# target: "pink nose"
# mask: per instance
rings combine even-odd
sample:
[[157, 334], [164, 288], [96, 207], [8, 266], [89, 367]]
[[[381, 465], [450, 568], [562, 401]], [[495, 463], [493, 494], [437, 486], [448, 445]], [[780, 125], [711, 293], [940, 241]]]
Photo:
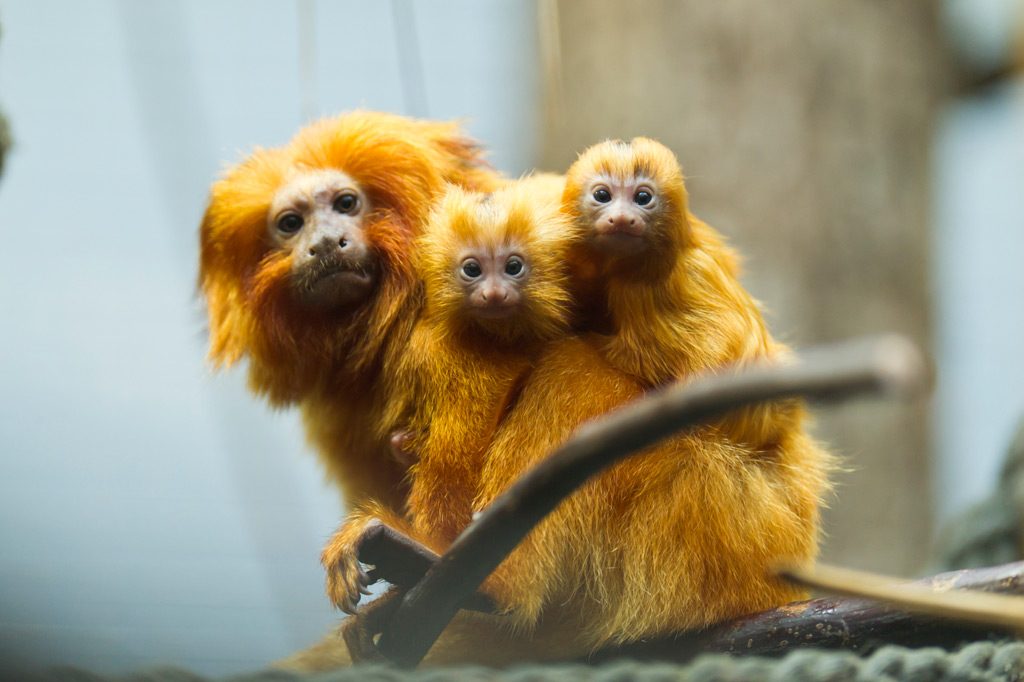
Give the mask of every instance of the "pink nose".
[[495, 303], [499, 301], [507, 301], [508, 297], [508, 290], [500, 287], [486, 287], [481, 292], [481, 297], [484, 302], [490, 302]]

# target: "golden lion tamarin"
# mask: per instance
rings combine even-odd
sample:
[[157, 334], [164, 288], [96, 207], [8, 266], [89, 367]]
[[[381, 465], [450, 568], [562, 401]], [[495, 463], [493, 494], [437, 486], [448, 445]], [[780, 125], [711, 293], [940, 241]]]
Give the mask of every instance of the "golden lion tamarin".
[[482, 163], [478, 147], [460, 134], [455, 124], [420, 121], [383, 113], [359, 111], [309, 125], [282, 148], [256, 151], [214, 183], [200, 230], [199, 286], [206, 299], [210, 331], [210, 358], [216, 366], [228, 366], [247, 358], [250, 388], [276, 406], [299, 405], [310, 441], [319, 452], [330, 477], [340, 485], [349, 504], [370, 498], [399, 510], [405, 503], [405, 467], [391, 457], [387, 443], [374, 427], [377, 416], [384, 413], [389, 388], [378, 381], [383, 368], [395, 363], [406, 342], [420, 305], [420, 287], [411, 269], [412, 242], [436, 197], [448, 182], [486, 191], [497, 184], [499, 177]]
[[653, 387], [700, 372], [782, 351], [771, 341], [757, 305], [739, 282], [736, 256], [716, 231], [690, 214], [681, 168], [670, 150], [653, 140], [638, 137], [630, 143], [610, 140], [587, 149], [568, 171], [563, 206], [580, 231], [572, 265], [581, 289], [600, 290], [605, 298], [606, 313], [614, 330], [602, 350], [612, 364]]
[[[637, 138], [631, 142], [605, 141], [586, 150], [568, 171], [562, 209], [573, 219], [577, 231], [571, 259], [575, 289], [590, 291], [591, 309], [599, 311], [600, 320], [592, 325], [609, 333], [599, 343], [603, 355], [616, 367], [640, 380], [645, 387], [657, 387], [674, 380], [686, 381], [695, 374], [760, 359], [786, 361], [790, 351], [770, 337], [757, 303], [739, 283], [737, 256], [716, 231], [689, 213], [687, 194], [679, 164], [670, 150], [651, 139]], [[792, 432], [803, 432], [803, 408], [797, 400], [744, 409], [716, 422], [716, 429], [744, 447], [758, 448]]]
[[564, 181], [550, 176], [536, 176], [519, 181], [485, 195], [452, 187], [437, 207], [417, 243], [417, 271], [425, 286], [425, 305], [405, 351], [386, 374], [388, 384], [405, 387], [405, 401], [392, 400], [392, 413], [386, 423], [408, 435], [405, 446], [417, 454], [408, 474], [412, 483], [408, 504], [408, 522], [371, 505], [357, 511], [330, 541], [323, 554], [331, 600], [344, 611], [352, 613], [366, 579], [358, 567], [356, 542], [372, 519], [382, 519], [437, 551], [443, 551], [470, 522], [481, 467], [492, 436], [547, 341], [567, 333], [570, 303], [565, 283], [566, 225], [558, 206]]
[[[819, 506], [826, 489], [830, 458], [803, 431], [803, 409], [798, 401], [783, 401], [744, 411], [670, 439], [610, 468], [568, 498], [524, 540], [486, 582], [483, 588], [507, 614], [501, 620], [460, 614], [429, 654], [427, 662], [462, 660], [501, 662], [517, 658], [577, 657], [600, 647], [702, 627], [735, 616], [776, 606], [801, 596], [802, 591], [771, 577], [778, 561], [806, 561], [817, 554]], [[473, 497], [472, 510], [483, 510], [517, 478], [564, 443], [578, 426], [664, 383], [754, 359], [784, 357], [785, 348], [771, 340], [755, 303], [739, 284], [734, 257], [712, 229], [689, 216], [680, 170], [670, 151], [646, 139], [632, 144], [606, 143], [586, 152], [569, 173], [562, 213], [574, 223], [564, 234], [577, 304], [584, 300], [582, 326], [610, 333], [586, 332], [547, 341], [480, 459], [469, 459], [476, 471], [453, 458], [436, 458], [441, 472], [422, 479], [411, 469], [412, 501], [422, 495], [437, 499]], [[411, 518], [367, 507], [340, 533], [347, 552], [370, 523], [384, 522], [441, 552], [430, 514]], [[327, 643], [300, 662], [308, 668], [329, 660]], [[612, 204], [613, 193], [630, 201]], [[441, 386], [441, 409], [448, 394]], [[496, 632], [499, 645], [487, 646]]]
[[[505, 614], [497, 617], [461, 612], [431, 650], [424, 663], [476, 662], [501, 665], [517, 661], [580, 658], [604, 646], [678, 633], [799, 599], [804, 592], [771, 576], [777, 562], [807, 560], [816, 554], [818, 509], [824, 485], [825, 462], [814, 444], [798, 428], [759, 451], [725, 439], [710, 426], [672, 438], [605, 471], [569, 497], [524, 540], [482, 586]], [[613, 367], [587, 338], [569, 337], [548, 344], [492, 440], [474, 486], [474, 511], [488, 507], [510, 484], [567, 441], [579, 425], [644, 394], [644, 387], [634, 378]], [[303, 653], [290, 664], [305, 669], [323, 669], [346, 664], [348, 652], [339, 638]], [[416, 524], [385, 511], [375, 519], [368, 508], [356, 536], [371, 523], [383, 522], [421, 542], [430, 542], [429, 517]], [[435, 487], [428, 491], [443, 498], [452, 489]]]

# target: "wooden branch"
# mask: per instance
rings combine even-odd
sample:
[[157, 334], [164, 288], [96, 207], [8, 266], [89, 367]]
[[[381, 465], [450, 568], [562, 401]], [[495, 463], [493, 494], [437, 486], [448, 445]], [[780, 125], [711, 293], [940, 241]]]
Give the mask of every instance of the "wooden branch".
[[[952, 574], [948, 584], [933, 578], [929, 584], [894, 584], [893, 578], [860, 571], [819, 564], [811, 567], [790, 567], [779, 572], [780, 576], [798, 584], [824, 591], [872, 599], [916, 612], [990, 626], [997, 626], [1024, 632], [1024, 598], [963, 591], [955, 584], [964, 574]], [[1015, 586], [1019, 588], [1021, 583], [1019, 576], [1014, 576]], [[1023, 563], [1009, 566], [1024, 567]]]
[[[703, 631], [600, 650], [588, 660], [592, 662], [621, 658], [683, 662], [702, 652], [720, 652], [749, 655], [779, 655], [793, 648], [810, 647], [826, 648], [859, 647], [874, 639], [906, 645], [924, 644], [952, 646], [962, 641], [1009, 634], [1011, 630], [1024, 631], [1024, 561], [996, 567], [949, 572], [914, 582], [894, 585], [892, 579], [818, 564], [813, 568], [787, 568], [779, 575], [812, 588], [855, 595], [862, 598], [826, 598], [796, 603], [729, 621]], [[369, 553], [360, 552], [360, 561], [376, 563], [382, 578], [406, 588], [418, 581], [438, 556], [409, 538], [389, 528], [368, 541]], [[361, 660], [374, 660], [369, 638], [352, 647]], [[363, 627], [372, 635], [387, 626], [377, 617]], [[387, 618], [392, 618], [398, 604], [388, 605]], [[435, 558], [423, 561], [418, 558], [429, 554]]]
[[737, 408], [765, 401], [796, 396], [831, 402], [860, 393], [907, 392], [922, 382], [924, 364], [918, 352], [909, 343], [895, 336], [809, 352], [796, 364], [784, 366], [758, 365], [710, 376], [652, 394], [611, 413], [603, 419], [583, 425], [569, 442], [517, 481], [462, 533], [419, 583], [407, 593], [390, 626], [382, 634], [377, 646], [387, 659], [403, 667], [414, 667], [419, 663], [464, 602], [515, 547], [562, 500], [603, 468], [673, 433]]
[[[854, 648], [876, 640], [908, 645], [951, 646], [966, 640], [988, 638], [994, 635], [1006, 636], [1010, 631], [992, 624], [979, 626], [909, 611], [873, 599], [840, 597], [831, 597], [796, 603], [729, 621], [701, 632], [683, 634], [678, 637], [642, 642], [598, 652], [591, 660], [605, 660], [617, 657], [685, 661], [702, 652], [720, 652], [749, 655], [778, 655], [795, 648], [807, 647], [830, 648]], [[1024, 561], [996, 567], [950, 572], [891, 589], [952, 597], [950, 590], [970, 590], [1024, 595]], [[981, 599], [992, 595], [965, 592], [960, 594], [969, 599]]]
[[394, 585], [408, 587], [415, 585], [438, 560], [439, 555], [411, 538], [384, 524], [374, 524], [357, 541], [359, 562], [375, 566], [368, 574], [371, 583], [382, 579]]
[[[358, 558], [360, 562], [375, 566], [369, 573], [370, 583], [384, 580], [396, 586], [407, 588], [414, 586], [441, 557], [425, 546], [385, 524], [372, 525], [362, 536], [358, 544]], [[495, 605], [492, 599], [485, 594], [477, 592], [472, 594], [461, 604], [460, 608], [489, 614], [495, 612]]]

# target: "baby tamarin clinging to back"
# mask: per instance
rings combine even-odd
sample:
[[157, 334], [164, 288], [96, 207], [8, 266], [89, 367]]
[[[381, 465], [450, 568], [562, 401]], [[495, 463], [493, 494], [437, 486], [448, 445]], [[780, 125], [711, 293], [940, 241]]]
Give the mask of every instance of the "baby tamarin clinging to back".
[[[419, 541], [441, 552], [469, 524], [481, 467], [492, 436], [524, 378], [549, 340], [567, 333], [570, 302], [565, 283], [565, 253], [567, 226], [558, 208], [563, 181], [550, 175], [526, 178], [485, 195], [451, 187], [417, 241], [417, 273], [424, 282], [426, 303], [403, 354], [387, 374], [387, 383], [405, 387], [405, 400], [394, 400], [384, 428], [408, 434], [401, 446], [415, 454], [409, 473], [408, 523], [397, 515], [387, 515], [386, 522], [413, 533]], [[342, 610], [353, 611], [363, 577], [355, 560], [355, 542], [364, 530], [361, 524], [383, 516], [380, 509], [366, 508], [351, 516], [324, 550], [329, 595]]]
[[774, 348], [755, 302], [738, 282], [736, 257], [714, 230], [690, 214], [681, 170], [671, 150], [652, 140], [638, 137], [631, 142], [609, 141], [592, 146], [569, 169], [563, 201], [564, 208], [579, 228], [580, 241], [573, 255], [574, 271], [582, 278], [579, 286], [603, 291], [613, 332], [603, 350], [613, 364], [651, 386], [766, 354]]
[[[674, 380], [687, 380], [695, 374], [761, 358], [786, 359], [789, 350], [770, 337], [756, 302], [739, 283], [737, 257], [715, 230], [689, 213], [687, 193], [678, 161], [669, 149], [654, 140], [636, 137], [632, 142], [608, 141], [592, 146], [569, 168], [562, 206], [578, 230], [571, 258], [576, 291], [584, 291], [598, 313], [590, 320], [593, 327], [610, 327], [610, 332], [601, 342], [602, 353], [614, 366], [639, 379], [647, 387], [657, 387]], [[780, 430], [800, 431], [803, 418], [799, 402], [792, 401], [743, 410], [719, 422], [719, 427], [729, 427], [731, 436], [756, 447], [779, 436]]]

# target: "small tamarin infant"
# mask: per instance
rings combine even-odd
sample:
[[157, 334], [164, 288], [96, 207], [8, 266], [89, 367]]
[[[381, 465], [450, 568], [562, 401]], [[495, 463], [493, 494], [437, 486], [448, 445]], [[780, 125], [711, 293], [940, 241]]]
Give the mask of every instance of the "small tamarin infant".
[[[629, 143], [608, 140], [588, 148], [569, 169], [562, 206], [576, 228], [575, 243], [570, 259], [577, 299], [588, 298], [591, 316], [582, 326], [608, 333], [598, 341], [603, 355], [618, 369], [638, 378], [645, 387], [657, 387], [674, 380], [687, 380], [696, 374], [759, 359], [787, 360], [789, 349], [771, 339], [758, 305], [739, 282], [737, 256], [715, 230], [689, 213], [687, 193], [679, 163], [669, 148], [648, 138], [636, 138]], [[744, 447], [758, 448], [779, 438], [785, 430], [802, 430], [803, 412], [800, 401], [785, 401], [739, 411], [716, 424]]]
[[[567, 334], [570, 303], [565, 281], [565, 251], [567, 226], [559, 207], [562, 181], [550, 175], [526, 178], [485, 195], [451, 187], [416, 242], [416, 270], [425, 287], [425, 304], [405, 352], [389, 372], [386, 383], [406, 388], [404, 401], [394, 400], [389, 426], [403, 435], [401, 449], [415, 453], [409, 472], [411, 484], [406, 520], [391, 513], [385, 521], [440, 552], [470, 523], [480, 469], [495, 430], [516, 396], [520, 384], [549, 340]], [[327, 570], [329, 596], [343, 611], [352, 612], [366, 579], [355, 558], [356, 542], [372, 518], [381, 518], [381, 509], [369, 506], [351, 516], [324, 550], [323, 562]]]
[[737, 280], [737, 257], [713, 229], [688, 212], [687, 194], [679, 164], [670, 150], [653, 140], [638, 137], [630, 143], [607, 141], [588, 148], [569, 169], [562, 206], [578, 228], [579, 241], [571, 257], [578, 290], [602, 291], [612, 331], [602, 351], [614, 365], [652, 387], [699, 372], [769, 354], [777, 348], [771, 341], [757, 305]]

